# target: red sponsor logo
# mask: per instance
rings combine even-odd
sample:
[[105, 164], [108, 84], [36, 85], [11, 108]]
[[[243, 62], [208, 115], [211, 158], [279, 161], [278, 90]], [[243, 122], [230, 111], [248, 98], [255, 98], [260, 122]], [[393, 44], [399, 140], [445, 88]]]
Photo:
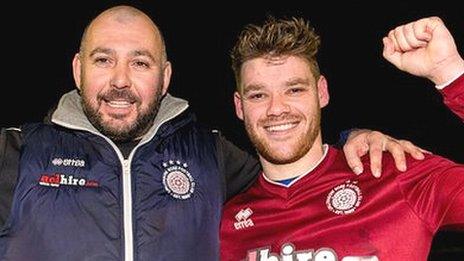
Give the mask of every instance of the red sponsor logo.
[[281, 248], [281, 253], [272, 253], [270, 247], [265, 247], [248, 251], [246, 259], [243, 261], [308, 261], [337, 261], [338, 258], [334, 250], [330, 248], [311, 249], [296, 251], [295, 246], [290, 243], [285, 243]]
[[90, 187], [99, 187], [99, 183], [96, 181], [92, 180], [88, 180], [84, 178], [79, 177], [75, 177], [72, 175], [68, 175], [56, 173], [55, 174], [47, 175], [41, 175], [39, 182], [39, 184], [43, 186], [58, 187], [61, 185], [71, 186]]

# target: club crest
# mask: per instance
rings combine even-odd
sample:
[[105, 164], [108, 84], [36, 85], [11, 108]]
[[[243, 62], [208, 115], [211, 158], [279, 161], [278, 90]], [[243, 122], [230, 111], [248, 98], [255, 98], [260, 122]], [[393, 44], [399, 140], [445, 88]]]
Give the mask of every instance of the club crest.
[[346, 181], [345, 183], [338, 186], [332, 189], [329, 193], [326, 200], [326, 204], [329, 210], [339, 215], [345, 215], [353, 213], [360, 204], [362, 199], [362, 194], [360, 189], [357, 185], [357, 181]]
[[165, 170], [163, 174], [163, 184], [166, 191], [173, 197], [177, 199], [186, 199], [190, 198], [194, 191], [195, 183], [192, 176], [187, 169], [188, 165], [179, 161], [170, 160], [169, 162], [162, 163]]

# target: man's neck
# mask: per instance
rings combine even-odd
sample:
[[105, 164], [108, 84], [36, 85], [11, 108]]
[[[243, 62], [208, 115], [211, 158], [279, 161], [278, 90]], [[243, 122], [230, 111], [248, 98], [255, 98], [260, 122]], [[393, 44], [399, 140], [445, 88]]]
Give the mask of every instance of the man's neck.
[[262, 165], [264, 174], [268, 179], [273, 180], [282, 180], [291, 178], [303, 175], [310, 171], [319, 164], [322, 159], [324, 155], [324, 147], [321, 140], [316, 140], [310, 150], [302, 157], [296, 161], [286, 164], [275, 164], [267, 161], [262, 157], [260, 155], [260, 161]]
[[140, 141], [140, 140], [136, 139], [138, 140], [122, 141], [115, 141], [116, 146], [118, 147], [122, 154], [125, 160], [126, 159], [127, 159], [134, 148]]

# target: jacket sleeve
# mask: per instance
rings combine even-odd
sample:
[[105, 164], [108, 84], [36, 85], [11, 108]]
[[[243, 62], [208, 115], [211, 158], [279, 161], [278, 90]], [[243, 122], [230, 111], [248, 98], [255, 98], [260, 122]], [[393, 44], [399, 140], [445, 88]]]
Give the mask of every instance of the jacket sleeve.
[[20, 148], [22, 144], [22, 138], [20, 129], [6, 128], [2, 128], [0, 131], [0, 227], [2, 227], [9, 215], [12, 203], [14, 189], [17, 181], [19, 161]]
[[448, 107], [448, 108], [461, 118], [463, 121], [464, 119], [464, 74], [463, 74], [459, 77], [448, 86], [441, 90], [440, 91], [443, 97], [443, 101]]
[[255, 156], [239, 148], [228, 140], [219, 132], [215, 131], [217, 135], [217, 151], [220, 167], [222, 168], [224, 175], [225, 197], [226, 201], [235, 195], [248, 189], [256, 179], [261, 170], [259, 162]]

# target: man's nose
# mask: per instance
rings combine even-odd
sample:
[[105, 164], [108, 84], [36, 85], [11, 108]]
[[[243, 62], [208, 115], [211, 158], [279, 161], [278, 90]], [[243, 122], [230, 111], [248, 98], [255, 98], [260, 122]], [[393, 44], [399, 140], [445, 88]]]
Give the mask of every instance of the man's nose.
[[270, 100], [267, 112], [268, 115], [280, 115], [286, 113], [288, 113], [290, 111], [290, 107], [287, 102], [284, 96], [283, 98], [282, 95], [273, 95]]
[[129, 77], [130, 72], [128, 67], [122, 64], [115, 66], [114, 68], [113, 75], [111, 81], [111, 86], [115, 88], [126, 88], [130, 87], [131, 83], [130, 76]]

